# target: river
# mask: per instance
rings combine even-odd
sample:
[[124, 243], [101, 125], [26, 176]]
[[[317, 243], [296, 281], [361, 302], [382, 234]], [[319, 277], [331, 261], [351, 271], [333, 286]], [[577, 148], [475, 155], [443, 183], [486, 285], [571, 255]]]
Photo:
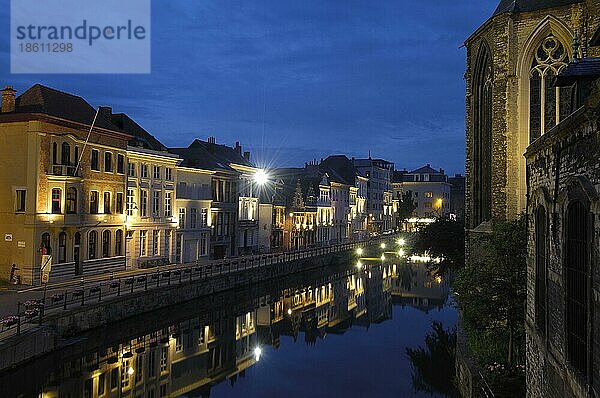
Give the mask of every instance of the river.
[[[444, 344], [445, 331], [456, 327], [456, 312], [449, 298], [450, 287], [447, 281], [429, 275], [423, 263], [382, 264], [378, 262], [366, 263], [360, 269], [355, 265], [334, 267], [295, 275], [237, 291], [226, 292], [149, 314], [79, 336], [71, 336], [67, 348], [0, 375], [0, 396], [69, 397], [133, 397], [148, 398], [171, 397], [413, 397], [452, 396], [450, 377], [453, 372], [454, 361], [439, 353], [453, 351]], [[434, 322], [442, 325], [433, 335]], [[429, 335], [429, 343], [435, 349], [428, 349], [425, 339]], [[436, 340], [432, 336], [442, 337], [441, 344]]]

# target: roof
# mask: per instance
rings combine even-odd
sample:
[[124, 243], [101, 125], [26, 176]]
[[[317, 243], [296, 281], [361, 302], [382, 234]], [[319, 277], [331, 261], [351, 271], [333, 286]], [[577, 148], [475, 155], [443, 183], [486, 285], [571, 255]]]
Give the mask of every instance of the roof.
[[586, 0], [501, 0], [493, 15], [494, 16], [506, 13], [516, 13], [533, 11], [570, 5], [584, 2]]
[[570, 86], [577, 80], [584, 79], [595, 79], [600, 77], [600, 58], [584, 58], [570, 63], [556, 78], [555, 85], [559, 87]]
[[334, 155], [327, 158], [321, 162], [320, 167], [323, 171], [327, 173], [330, 178], [330, 180], [336, 182], [348, 185], [355, 185], [356, 181], [356, 176], [363, 176], [354, 165], [353, 162], [344, 155]]
[[185, 167], [198, 168], [206, 170], [222, 170], [233, 171], [231, 164], [253, 167], [252, 163], [247, 160], [234, 148], [219, 144], [204, 141], [196, 139], [186, 148], [168, 148], [169, 152], [175, 153], [184, 159], [181, 166]]
[[[36, 84], [15, 99], [15, 113], [41, 113], [80, 123], [88, 125], [92, 125], [97, 110], [81, 97], [67, 93], [40, 84]], [[120, 130], [109, 120], [99, 115], [94, 126], [114, 130]]]
[[168, 149], [164, 145], [127, 115], [123, 113], [113, 114], [111, 116], [112, 122], [121, 130], [126, 132], [134, 137], [129, 141], [129, 145], [157, 151], [165, 151]]
[[443, 172], [434, 169], [428, 164], [424, 166], [415, 170], [412, 171], [408, 174], [443, 174]]

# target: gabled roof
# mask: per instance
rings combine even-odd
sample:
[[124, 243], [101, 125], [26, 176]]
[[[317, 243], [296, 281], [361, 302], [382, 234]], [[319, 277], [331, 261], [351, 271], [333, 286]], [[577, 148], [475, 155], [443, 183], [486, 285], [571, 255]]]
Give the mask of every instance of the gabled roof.
[[196, 139], [186, 148], [168, 148], [169, 151], [178, 155], [184, 159], [181, 166], [185, 167], [198, 168], [206, 170], [219, 170], [234, 171], [231, 164], [253, 167], [252, 163], [247, 160], [233, 148], [223, 145], [204, 141]]
[[494, 16], [506, 13], [513, 13], [534, 11], [543, 9], [559, 7], [583, 2], [586, 0], [501, 0], [493, 15]]
[[129, 142], [129, 145], [157, 151], [165, 151], [168, 149], [163, 144], [127, 115], [123, 113], [113, 114], [111, 116], [112, 122], [121, 130], [126, 132], [132, 136], [132, 138]]
[[363, 176], [354, 165], [353, 162], [344, 155], [333, 155], [322, 161], [320, 165], [321, 169], [329, 175], [331, 181], [349, 185], [355, 185], [357, 176]]
[[411, 171], [409, 174], [444, 174], [438, 170], [433, 169], [429, 164], [415, 170]]
[[557, 87], [570, 86], [577, 80], [582, 79], [593, 79], [600, 78], [600, 58], [584, 58], [570, 63], [556, 78], [555, 83]]
[[[81, 97], [44, 86], [40, 84], [36, 84], [15, 99], [15, 113], [41, 113], [84, 124], [91, 125], [97, 110]], [[94, 126], [114, 130], [120, 130], [111, 121], [99, 115]]]

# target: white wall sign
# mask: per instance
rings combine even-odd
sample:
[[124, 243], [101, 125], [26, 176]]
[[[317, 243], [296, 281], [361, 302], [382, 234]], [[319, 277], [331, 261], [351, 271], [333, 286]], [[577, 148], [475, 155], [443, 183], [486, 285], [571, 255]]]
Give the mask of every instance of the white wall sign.
[[26, 246], [26, 245], [25, 241], [18, 241], [18, 247], [21, 248], [25, 248]]
[[11, 234], [5, 234], [4, 239], [8, 242], [12, 242], [13, 240], [13, 235]]

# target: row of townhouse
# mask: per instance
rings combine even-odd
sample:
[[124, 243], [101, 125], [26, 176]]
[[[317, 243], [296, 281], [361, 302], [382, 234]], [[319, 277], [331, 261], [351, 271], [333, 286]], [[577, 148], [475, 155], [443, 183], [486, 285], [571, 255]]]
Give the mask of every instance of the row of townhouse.
[[239, 142], [233, 147], [217, 144], [215, 138], [193, 141], [188, 147], [168, 148], [126, 114], [113, 112], [109, 107], [94, 108], [81, 97], [36, 84], [17, 97], [11, 86], [2, 90], [2, 106], [0, 114], [0, 163], [0, 185], [5, 193], [0, 199], [0, 278], [18, 277], [23, 284], [39, 284], [50, 269], [53, 280], [77, 276], [267, 252], [290, 250], [361, 240], [393, 229], [391, 178], [394, 164], [381, 160], [348, 158], [342, 154], [308, 164], [305, 168], [269, 170], [268, 177], [250, 161], [250, 152], [243, 152]]

